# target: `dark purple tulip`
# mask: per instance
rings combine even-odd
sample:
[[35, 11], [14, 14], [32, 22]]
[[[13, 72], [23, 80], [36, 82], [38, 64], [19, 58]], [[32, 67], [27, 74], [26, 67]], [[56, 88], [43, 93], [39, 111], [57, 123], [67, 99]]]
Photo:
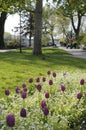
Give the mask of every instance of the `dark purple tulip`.
[[46, 117], [49, 113], [49, 110], [46, 106], [43, 108], [43, 112]]
[[84, 85], [84, 81], [85, 83], [84, 79], [81, 79], [80, 81], [80, 85]]
[[47, 74], [50, 75], [51, 73], [50, 69], [49, 71], [48, 69]]
[[27, 92], [27, 88], [25, 86], [23, 89], [24, 92]]
[[21, 95], [22, 98], [25, 99], [27, 95], [27, 94], [24, 90]]
[[6, 122], [9, 127], [14, 127], [15, 125], [15, 119], [14, 114], [9, 114], [6, 118]]
[[36, 82], [40, 82], [40, 78], [38, 76], [36, 79]]
[[56, 73], [54, 71], [52, 75], [54, 76], [52, 77], [56, 77]]
[[41, 91], [42, 87], [39, 83], [37, 86], [36, 86], [39, 91]]
[[49, 85], [53, 85], [53, 81], [51, 80], [49, 80]]
[[5, 91], [5, 95], [7, 95], [7, 97], [10, 93], [9, 89], [6, 89]]
[[77, 95], [77, 98], [80, 100], [82, 97], [82, 93], [79, 92]]
[[45, 76], [44, 78], [43, 76], [42, 81], [45, 82], [46, 80]]
[[29, 81], [29, 83], [32, 83], [33, 82], [33, 78], [30, 78]]
[[26, 109], [24, 108], [22, 108], [20, 112], [20, 116], [22, 117], [26, 117]]
[[24, 84], [23, 82], [22, 87], [25, 88], [26, 86], [25, 82]]
[[49, 98], [49, 92], [46, 92], [45, 95], [46, 98]]
[[41, 102], [41, 106], [43, 109], [46, 105], [46, 102], [47, 101], [43, 100]]
[[20, 93], [20, 88], [18, 87], [16, 87], [15, 91], [17, 92], [15, 93]]
[[64, 89], [66, 89], [64, 85], [61, 85], [61, 90], [64, 91], [66, 90]]

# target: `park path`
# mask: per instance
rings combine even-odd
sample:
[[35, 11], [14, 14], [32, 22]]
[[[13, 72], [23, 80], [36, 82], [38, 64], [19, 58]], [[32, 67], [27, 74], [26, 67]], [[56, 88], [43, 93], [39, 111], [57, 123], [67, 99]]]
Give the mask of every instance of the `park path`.
[[0, 52], [7, 52], [12, 51], [17, 49], [8, 49], [4, 50], [6, 49], [1, 50], [0, 48]]
[[10, 50], [0, 50], [0, 52], [8, 52]]
[[57, 47], [64, 50], [71, 54], [72, 54], [73, 57], [81, 58], [86, 59], [86, 50], [78, 49], [69, 49], [68, 47], [68, 49], [64, 47]]
[[[64, 47], [59, 47], [61, 46], [57, 47], [66, 51], [71, 54], [72, 54], [73, 57], [81, 58], [86, 59], [86, 50], [78, 49], [69, 49], [68, 47], [68, 49]], [[6, 52], [14, 50], [15, 49], [10, 49], [6, 50], [0, 50], [0, 52]]]

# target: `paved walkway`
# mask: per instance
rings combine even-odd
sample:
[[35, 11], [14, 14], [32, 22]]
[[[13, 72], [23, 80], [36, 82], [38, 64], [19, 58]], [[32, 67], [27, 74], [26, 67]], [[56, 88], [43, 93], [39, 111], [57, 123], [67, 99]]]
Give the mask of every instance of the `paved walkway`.
[[68, 47], [68, 49], [64, 47], [59, 47], [59, 48], [64, 50], [70, 53], [70, 55], [71, 53], [73, 57], [81, 58], [86, 59], [86, 50], [78, 49], [69, 49]]
[[0, 50], [0, 52], [8, 52], [10, 50]]
[[4, 50], [0, 50], [0, 52], [7, 52], [15, 50], [16, 49], [8, 49]]
[[[71, 53], [73, 57], [81, 58], [86, 59], [86, 50], [78, 49], [69, 49], [68, 47], [68, 49], [64, 47], [60, 47], [60, 45], [58, 48], [62, 49], [70, 53], [70, 55]], [[0, 52], [6, 52], [14, 50], [15, 49], [10, 49], [6, 50], [0, 50]]]

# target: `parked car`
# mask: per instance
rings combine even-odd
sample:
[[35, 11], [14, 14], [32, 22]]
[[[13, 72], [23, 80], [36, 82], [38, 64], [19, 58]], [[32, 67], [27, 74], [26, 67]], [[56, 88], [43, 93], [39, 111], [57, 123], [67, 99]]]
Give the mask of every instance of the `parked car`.
[[69, 49], [75, 48], [76, 50], [77, 46], [78, 48], [77, 43], [72, 43], [74, 44], [70, 43], [72, 44], [68, 43], [66, 46], [66, 48], [71, 48]]
[[86, 50], [86, 44], [81, 47], [83, 48], [81, 49]]
[[48, 46], [53, 46], [53, 42], [52, 44], [51, 42], [46, 45]]

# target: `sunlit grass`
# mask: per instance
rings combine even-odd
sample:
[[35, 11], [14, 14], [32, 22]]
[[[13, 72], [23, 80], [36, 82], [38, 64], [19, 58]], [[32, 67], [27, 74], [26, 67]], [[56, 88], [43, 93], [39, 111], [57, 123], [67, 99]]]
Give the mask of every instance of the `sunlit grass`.
[[[0, 53], [0, 107], [0, 128], [3, 129], [10, 130], [11, 128], [6, 123], [6, 116], [12, 113], [14, 114], [15, 118], [15, 125], [13, 129], [20, 130], [28, 130], [26, 129], [33, 130], [31, 129], [37, 130], [35, 129], [42, 130], [46, 130], [50, 129], [55, 130], [80, 130], [84, 127], [83, 121], [86, 120], [85, 116], [86, 114], [86, 106], [85, 108], [86, 100], [86, 94], [85, 96], [86, 90], [86, 60], [72, 57], [71, 55], [64, 51], [56, 48], [50, 48], [48, 49], [43, 49], [43, 55], [39, 56], [36, 56], [32, 55], [32, 51], [31, 49], [27, 50], [23, 50], [23, 53], [19, 54], [19, 50], [11, 52]], [[43, 110], [40, 104], [42, 100], [46, 101], [49, 112], [47, 116], [43, 115]], [[23, 83], [26, 83], [27, 95], [25, 99], [22, 99], [22, 93], [24, 90], [22, 86]], [[20, 111], [22, 107], [26, 109], [27, 113], [27, 117], [25, 118], [20, 117]], [[20, 89], [20, 93], [18, 94], [14, 91], [17, 85]], [[49, 92], [49, 98], [45, 98], [45, 92]], [[5, 89], [9, 90], [10, 92], [9, 96], [6, 95]], [[81, 98], [77, 98], [77, 96], [78, 92], [79, 93], [83, 94]], [[85, 81], [83, 85], [80, 84], [81, 78]], [[39, 90], [36, 85], [37, 85], [39, 84], [41, 85], [41, 89], [39, 92]], [[28, 80], [32, 77], [33, 81], [31, 84]], [[42, 78], [45, 77], [47, 82], [43, 82]], [[63, 85], [65, 89], [64, 92], [61, 88], [61, 85]], [[40, 82], [36, 82], [37, 76], [40, 80]], [[50, 70], [51, 74], [49, 75], [48, 76], [47, 71]], [[56, 77], [53, 77], [53, 72], [56, 73]], [[51, 86], [49, 82], [50, 80], [52, 81], [52, 85]]]
[[1, 92], [0, 97], [3, 97], [3, 93], [5, 88], [9, 88], [14, 91], [14, 88], [17, 86], [22, 86], [20, 85], [24, 82], [28, 83], [28, 79], [31, 77], [36, 78], [34, 77], [41, 76], [42, 76], [46, 74], [47, 70], [57, 71], [55, 72], [60, 73], [69, 72], [71, 74], [75, 72], [76, 74], [75, 76], [79, 76], [77, 74], [76, 72], [79, 72], [79, 75], [85, 76], [84, 75], [86, 72], [86, 60], [84, 59], [74, 58], [66, 52], [62, 50], [60, 50], [56, 48], [51, 48], [53, 49], [43, 49], [43, 55], [39, 56], [36, 56], [32, 55], [32, 50], [23, 50], [23, 53], [21, 54], [17, 51], [10, 52], [0, 53], [0, 88]]

